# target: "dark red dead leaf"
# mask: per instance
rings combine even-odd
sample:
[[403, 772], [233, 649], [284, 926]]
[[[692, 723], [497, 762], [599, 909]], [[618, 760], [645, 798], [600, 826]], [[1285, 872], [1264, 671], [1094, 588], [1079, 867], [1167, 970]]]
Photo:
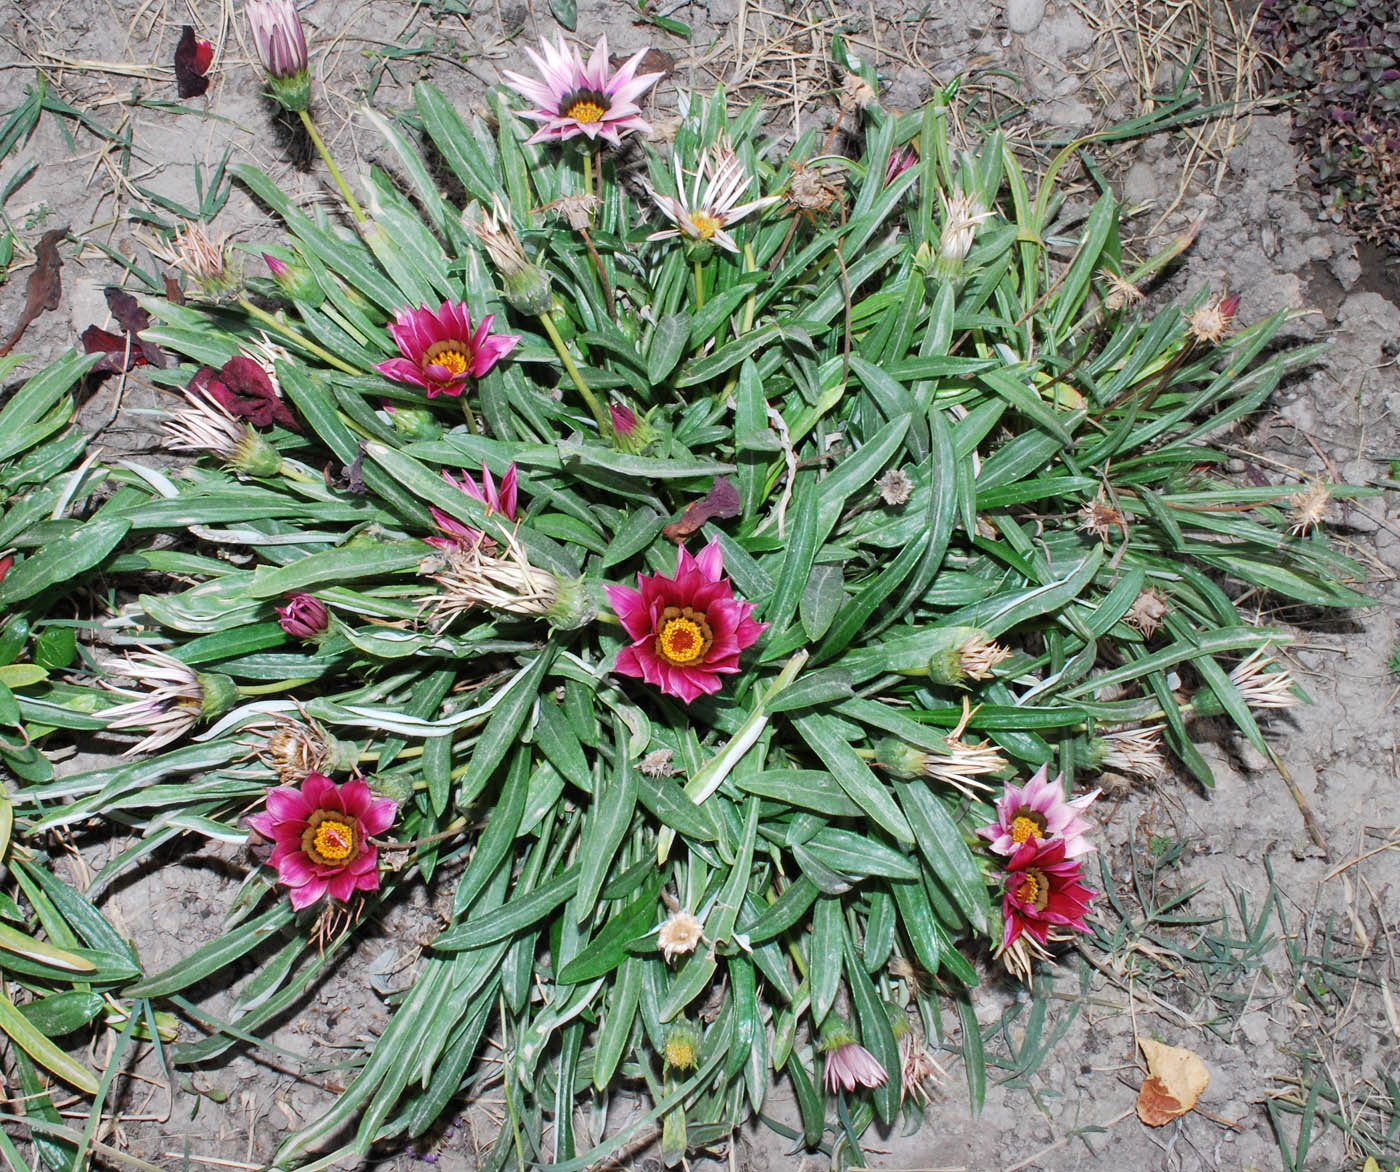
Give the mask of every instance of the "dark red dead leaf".
[[267, 373], [257, 362], [245, 356], [235, 355], [217, 372], [207, 365], [195, 373], [188, 387], [192, 391], [205, 391], [235, 418], [245, 419], [257, 428], [276, 424], [300, 432], [301, 427], [277, 391]]
[[61, 295], [61, 281], [60, 272], [63, 261], [56, 245], [69, 234], [66, 228], [46, 231], [35, 246], [36, 263], [28, 278], [25, 305], [12, 333], [0, 349], [0, 355], [8, 354], [19, 341], [33, 320], [43, 312], [57, 308]]
[[175, 305], [184, 305], [186, 300], [178, 280], [167, 272], [163, 276], [166, 298]]
[[174, 64], [179, 98], [184, 99], [203, 95], [207, 91], [209, 80], [206, 75], [212, 62], [213, 48], [209, 41], [197, 39], [192, 26], [184, 25], [181, 38], [175, 52]]
[[725, 477], [718, 477], [706, 497], [698, 501], [692, 501], [687, 507], [679, 520], [664, 527], [663, 533], [666, 538], [679, 544], [702, 527], [705, 522], [714, 518], [727, 518], [737, 516], [741, 508], [739, 496], [731, 481]]

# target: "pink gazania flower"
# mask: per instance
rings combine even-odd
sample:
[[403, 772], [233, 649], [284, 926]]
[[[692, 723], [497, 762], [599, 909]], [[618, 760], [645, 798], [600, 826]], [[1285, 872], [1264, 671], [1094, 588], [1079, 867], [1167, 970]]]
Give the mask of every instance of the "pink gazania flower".
[[634, 76], [647, 50], [638, 51], [610, 76], [607, 36], [600, 37], [585, 66], [577, 46], [566, 46], [561, 35], [553, 46], [542, 40], [539, 55], [527, 47], [525, 52], [541, 75], [538, 79], [507, 71], [503, 76], [533, 107], [520, 112], [523, 118], [542, 124], [527, 142], [564, 141], [582, 134], [592, 141], [601, 138], [618, 147], [622, 133], [650, 130], [636, 101], [663, 76], [660, 72]]
[[[515, 521], [517, 506], [517, 467], [513, 462], [502, 478], [499, 491], [484, 461], [481, 467], [483, 483], [479, 486], [469, 472], [462, 471], [460, 482], [444, 469], [443, 476], [449, 484], [485, 505], [488, 513], [499, 514], [509, 521]], [[434, 522], [445, 536], [425, 538], [428, 543], [448, 552], [469, 550], [483, 543], [494, 545], [489, 537], [435, 506], [428, 506]]]
[[325, 632], [329, 626], [329, 612], [321, 601], [309, 593], [301, 592], [289, 597], [285, 605], [274, 608], [284, 633], [300, 639], [311, 639]]
[[763, 197], [742, 203], [737, 202], [748, 190], [752, 180], [733, 150], [722, 144], [704, 154], [694, 175], [691, 191], [686, 190], [686, 174], [675, 159], [676, 197], [665, 195], [648, 188], [652, 200], [674, 226], [651, 234], [646, 238], [650, 241], [680, 237], [699, 244], [711, 243], [736, 254], [739, 245], [726, 229], [752, 212], [769, 206], [779, 200], [778, 196]]
[[1001, 951], [1006, 952], [1024, 932], [1042, 947], [1049, 943], [1053, 929], [1062, 927], [1082, 932], [1087, 928], [1084, 918], [1095, 895], [1083, 882], [1080, 860], [1065, 858], [1065, 842], [1060, 839], [1047, 844], [1031, 838], [1021, 845], [1006, 863], [1003, 910], [1005, 924]]
[[375, 369], [393, 379], [425, 388], [429, 399], [440, 395], [459, 396], [468, 379], [482, 377], [503, 357], [512, 351], [521, 339], [518, 335], [490, 334], [494, 315], [486, 315], [474, 330], [465, 302], [443, 302], [436, 313], [425, 306], [400, 309], [389, 329], [403, 356], [375, 364]]
[[892, 147], [887, 163], [885, 182], [887, 186], [917, 162], [918, 157], [911, 145]]
[[996, 804], [997, 822], [977, 829], [976, 834], [990, 841], [990, 850], [1001, 855], [1014, 855], [1025, 843], [1047, 844], [1057, 842], [1064, 844], [1064, 858], [1075, 859], [1096, 850], [1085, 835], [1093, 828], [1093, 823], [1080, 815], [1100, 793], [1099, 789], [1072, 799], [1065, 798], [1062, 775], [1050, 781], [1047, 766], [1042, 766], [1022, 788], [1008, 782]]
[[721, 688], [720, 674], [737, 673], [739, 653], [753, 644], [768, 625], [750, 619], [756, 604], [734, 598], [731, 581], [723, 575], [722, 550], [714, 540], [695, 557], [681, 547], [674, 577], [638, 574], [638, 589], [615, 585], [607, 586], [608, 599], [632, 642], [620, 652], [614, 669], [622, 674], [640, 678], [687, 703]]
[[888, 1072], [869, 1050], [851, 1040], [826, 1051], [824, 1081], [828, 1093], [834, 1093], [839, 1087], [850, 1093], [857, 1085], [873, 1088], [883, 1085], [888, 1080]]
[[277, 871], [279, 881], [288, 887], [293, 909], [304, 909], [328, 894], [333, 900], [346, 901], [355, 890], [378, 890], [378, 849], [371, 837], [385, 831], [394, 822], [397, 806], [391, 798], [374, 798], [366, 782], [357, 778], [339, 786], [320, 772], [309, 773], [299, 788], [285, 785], [268, 791], [265, 811], [248, 819], [253, 829], [275, 843], [270, 861]]

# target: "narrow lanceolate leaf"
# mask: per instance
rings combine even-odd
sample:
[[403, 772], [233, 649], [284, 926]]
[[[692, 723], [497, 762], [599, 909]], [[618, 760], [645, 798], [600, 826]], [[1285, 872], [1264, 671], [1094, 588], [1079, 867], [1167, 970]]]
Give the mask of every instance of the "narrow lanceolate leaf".
[[793, 725], [850, 798], [874, 821], [900, 842], [912, 844], [915, 837], [907, 819], [891, 797], [887, 788], [846, 740], [833, 720], [819, 715], [807, 715], [794, 720]]
[[90, 1070], [61, 1050], [38, 1030], [16, 1007], [9, 998], [0, 991], [0, 1028], [16, 1046], [25, 1051], [34, 1061], [87, 1095], [95, 1095], [99, 1088], [98, 1080]]
[[919, 849], [934, 872], [953, 895], [967, 920], [980, 932], [988, 931], [990, 904], [986, 883], [961, 829], [941, 801], [925, 784], [918, 782], [898, 782], [897, 786], [901, 805], [913, 828]]

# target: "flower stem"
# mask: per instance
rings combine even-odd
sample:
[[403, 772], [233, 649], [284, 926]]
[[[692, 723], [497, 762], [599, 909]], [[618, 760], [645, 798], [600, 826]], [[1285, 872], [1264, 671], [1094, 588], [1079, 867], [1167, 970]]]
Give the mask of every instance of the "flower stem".
[[302, 122], [314, 146], [323, 159], [347, 206], [356, 221], [363, 223], [367, 218], [331, 155], [326, 144], [318, 131], [308, 110], [304, 109], [298, 112]]
[[551, 311], [547, 310], [538, 316], [551, 340], [568, 374], [589, 408], [597, 424], [601, 436], [610, 435], [610, 424], [601, 403], [588, 386], [559, 332]]
[[466, 424], [470, 433], [475, 434], [480, 434], [478, 426], [465, 394], [464, 392], [460, 399], [462, 410]]
[[591, 196], [593, 193], [593, 154], [587, 150], [583, 150], [584, 181], [585, 194]]
[[272, 314], [258, 307], [245, 296], [238, 298], [238, 305], [248, 314], [277, 331], [286, 338], [328, 364], [348, 374], [357, 375], [362, 372], [316, 344]]
[[704, 283], [703, 271], [701, 262], [697, 258], [693, 263], [695, 292], [697, 309], [703, 308], [705, 304]]

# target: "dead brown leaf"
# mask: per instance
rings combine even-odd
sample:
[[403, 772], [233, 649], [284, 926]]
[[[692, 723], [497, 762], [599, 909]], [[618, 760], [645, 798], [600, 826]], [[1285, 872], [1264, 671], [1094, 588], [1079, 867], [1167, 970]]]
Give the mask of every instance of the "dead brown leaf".
[[1170, 1046], [1142, 1037], [1139, 1042], [1147, 1061], [1150, 1073], [1142, 1085], [1137, 1103], [1138, 1116], [1147, 1126], [1160, 1127], [1192, 1110], [1210, 1081], [1209, 1071], [1199, 1056], [1188, 1048]]
[[713, 518], [726, 518], [737, 516], [741, 509], [741, 502], [737, 491], [728, 477], [718, 477], [705, 498], [690, 502], [679, 520], [664, 527], [663, 534], [669, 540], [681, 544], [707, 521]]
[[30, 324], [42, 313], [58, 308], [61, 295], [61, 272], [62, 260], [57, 243], [68, 235], [68, 227], [46, 231], [35, 246], [36, 263], [27, 280], [25, 304], [14, 329], [0, 350], [0, 355], [8, 354], [20, 340]]

